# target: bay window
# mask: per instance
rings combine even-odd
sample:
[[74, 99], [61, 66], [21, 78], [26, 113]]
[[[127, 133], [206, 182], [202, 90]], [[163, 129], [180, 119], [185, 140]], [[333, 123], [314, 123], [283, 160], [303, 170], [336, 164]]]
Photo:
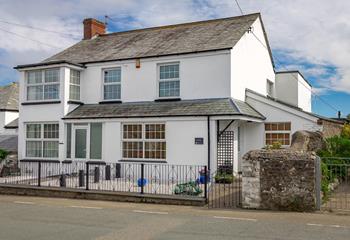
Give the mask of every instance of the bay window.
[[103, 71], [103, 99], [106, 100], [120, 100], [121, 98], [121, 68], [116, 68], [112, 69], [107, 69]]
[[179, 67], [179, 63], [171, 63], [167, 64], [160, 64], [159, 67], [159, 96], [160, 98], [179, 97], [180, 95], [180, 84]]
[[123, 124], [123, 141], [122, 145], [123, 151], [123, 159], [134, 159], [157, 160], [162, 160], [166, 159], [166, 151], [165, 128], [165, 124], [156, 124], [153, 123], [149, 124]]
[[59, 124], [55, 123], [26, 123], [26, 157], [35, 158], [58, 158], [59, 138]]
[[59, 100], [59, 86], [60, 88], [59, 80], [60, 82], [59, 68], [55, 68], [52, 69], [28, 71], [27, 74], [26, 88], [27, 94], [27, 100], [31, 101], [50, 100]]
[[74, 100], [79, 101], [80, 99], [80, 71], [75, 70], [71, 69], [70, 70], [70, 83], [69, 94], [69, 98], [70, 100]]

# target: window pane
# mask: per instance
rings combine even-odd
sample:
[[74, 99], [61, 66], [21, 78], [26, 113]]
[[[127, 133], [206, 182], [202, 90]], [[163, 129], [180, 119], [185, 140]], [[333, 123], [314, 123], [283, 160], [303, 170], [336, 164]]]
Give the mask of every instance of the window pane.
[[50, 99], [59, 99], [59, 84], [56, 84], [52, 85], [45, 85], [44, 88], [44, 98], [45, 100]]
[[165, 159], [166, 157], [165, 153], [166, 151], [166, 143], [164, 142], [145, 142], [145, 158], [150, 159]]
[[102, 123], [91, 123], [90, 136], [90, 158], [93, 159], [101, 159], [102, 145]]
[[43, 157], [52, 158], [57, 158], [58, 156], [58, 148], [59, 144], [58, 141], [44, 141], [43, 144]]
[[142, 137], [142, 125], [140, 124], [127, 124], [123, 125], [123, 138], [126, 139], [141, 139]]
[[174, 64], [172, 65], [164, 65], [160, 66], [160, 79], [175, 79], [179, 78], [179, 64]]
[[123, 142], [123, 157], [128, 158], [143, 158], [143, 142]]
[[75, 132], [75, 157], [78, 158], [86, 158], [86, 149], [87, 143], [86, 141], [87, 133], [86, 129], [76, 129]]
[[42, 72], [40, 71], [29, 71], [27, 75], [27, 83], [29, 84], [33, 84], [42, 83]]
[[73, 100], [80, 100], [80, 86], [74, 85], [70, 85], [70, 99]]
[[28, 86], [27, 89], [27, 100], [42, 100], [43, 96], [43, 86]]
[[58, 139], [59, 137], [59, 124], [44, 124], [44, 138], [54, 138]]
[[159, 96], [162, 97], [170, 97], [179, 96], [180, 94], [180, 81], [168, 81], [162, 82], [163, 81], [159, 82]]
[[67, 158], [71, 158], [71, 146], [72, 130], [72, 125], [73, 124], [69, 123], [67, 125], [67, 132], [66, 147], [66, 156]]
[[120, 84], [114, 85], [115, 84], [111, 85], [105, 85], [104, 88], [104, 98], [105, 100], [116, 99], [120, 99], [121, 96], [120, 91], [121, 87]]
[[107, 83], [119, 83], [121, 80], [121, 69], [113, 69], [109, 70], [105, 70], [104, 73], [104, 82]]
[[48, 69], [46, 70], [45, 71], [45, 82], [48, 83], [55, 82], [59, 82], [59, 69]]
[[145, 138], [148, 139], [165, 139], [165, 124], [146, 124], [145, 127]]
[[26, 156], [29, 157], [42, 157], [42, 142], [40, 141], [26, 141]]
[[27, 124], [26, 127], [26, 134], [27, 138], [41, 138], [41, 125], [39, 124]]
[[80, 85], [80, 71], [75, 70], [71, 69], [70, 70], [70, 83], [78, 85]]

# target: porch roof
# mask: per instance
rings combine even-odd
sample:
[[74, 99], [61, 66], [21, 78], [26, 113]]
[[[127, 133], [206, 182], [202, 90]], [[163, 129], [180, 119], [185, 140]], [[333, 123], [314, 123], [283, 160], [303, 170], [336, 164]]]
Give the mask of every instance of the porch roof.
[[203, 99], [189, 100], [167, 101], [130, 102], [126, 103], [85, 104], [80, 106], [66, 115], [63, 119], [85, 119], [108, 118], [127, 118], [150, 117], [175, 117], [198, 116], [220, 116], [233, 115], [250, 117], [260, 119], [265, 119], [265, 117], [248, 104], [244, 102], [230, 98], [220, 98], [218, 99]]

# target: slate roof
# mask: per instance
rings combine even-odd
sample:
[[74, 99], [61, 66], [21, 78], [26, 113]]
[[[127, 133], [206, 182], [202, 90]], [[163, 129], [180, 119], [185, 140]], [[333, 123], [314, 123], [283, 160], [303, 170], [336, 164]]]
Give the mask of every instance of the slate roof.
[[130, 59], [171, 55], [209, 51], [224, 49], [232, 49], [235, 45], [254, 22], [260, 15], [259, 12], [255, 14], [219, 19], [173, 25], [150, 28], [105, 34], [88, 40], [83, 40], [69, 48], [43, 61], [42, 63], [54, 61], [66, 61], [76, 63], [83, 63]]
[[5, 86], [0, 87], [0, 110], [17, 110], [18, 112], [18, 105], [19, 91], [18, 84], [16, 83], [12, 83], [12, 84]]
[[238, 115], [256, 118], [259, 119], [265, 119], [265, 117], [258, 112], [247, 103], [229, 98], [222, 98], [218, 99], [205, 99], [157, 102], [144, 102], [122, 103], [94, 104], [88, 104], [82, 105], [66, 115], [63, 119], [84, 119], [107, 118], [127, 118], [150, 117], [165, 117], [188, 116], [211, 116], [234, 115]]
[[13, 152], [17, 152], [18, 146], [18, 136], [16, 135], [0, 135], [0, 149], [3, 149], [7, 151]]

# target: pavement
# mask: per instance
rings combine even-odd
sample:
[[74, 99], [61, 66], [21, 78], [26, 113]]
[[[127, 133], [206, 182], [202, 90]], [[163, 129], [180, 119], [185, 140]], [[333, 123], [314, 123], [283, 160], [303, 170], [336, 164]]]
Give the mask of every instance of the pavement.
[[200, 239], [285, 239], [292, 240], [305, 239], [310, 240], [315, 239], [319, 240], [324, 239], [350, 239], [350, 216], [331, 213], [299, 213], [239, 210], [216, 210], [199, 207], [194, 207], [108, 202], [99, 201], [33, 197], [0, 195], [0, 240], [66, 240], [95, 239], [99, 240], [126, 239], [136, 240], [141, 239], [189, 239], [193, 240]]

